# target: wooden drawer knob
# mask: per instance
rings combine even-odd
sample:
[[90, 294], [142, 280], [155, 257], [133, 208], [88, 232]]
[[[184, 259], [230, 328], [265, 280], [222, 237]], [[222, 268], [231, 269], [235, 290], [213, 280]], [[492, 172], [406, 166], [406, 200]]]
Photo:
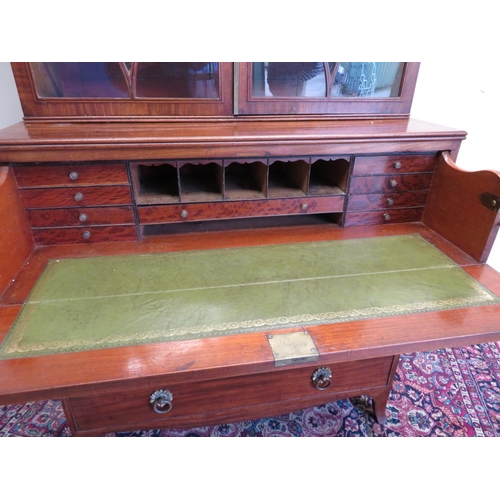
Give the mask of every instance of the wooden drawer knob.
[[331, 384], [332, 373], [330, 368], [326, 367], [321, 367], [314, 371], [312, 375], [312, 382], [316, 389], [320, 390], [324, 390], [328, 388]]
[[156, 390], [150, 397], [150, 403], [153, 407], [153, 410], [157, 413], [163, 414], [169, 412], [172, 408], [172, 403], [173, 397], [172, 393], [168, 390]]

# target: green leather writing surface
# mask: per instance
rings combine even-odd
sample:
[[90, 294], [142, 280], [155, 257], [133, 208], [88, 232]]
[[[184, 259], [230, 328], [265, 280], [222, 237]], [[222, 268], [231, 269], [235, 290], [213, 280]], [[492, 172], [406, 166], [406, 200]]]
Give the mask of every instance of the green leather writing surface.
[[190, 339], [288, 327], [304, 326], [495, 303], [499, 302], [498, 298], [463, 271], [441, 252], [417, 235], [407, 235], [353, 240], [137, 255], [63, 259], [50, 261], [0, 348], [0, 357], [16, 357], [164, 341]]

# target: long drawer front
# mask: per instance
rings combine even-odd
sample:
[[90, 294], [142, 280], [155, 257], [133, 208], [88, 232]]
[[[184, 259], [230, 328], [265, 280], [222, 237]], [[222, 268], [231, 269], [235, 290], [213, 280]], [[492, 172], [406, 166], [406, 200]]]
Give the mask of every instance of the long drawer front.
[[[268, 412], [267, 416], [278, 414], [286, 408], [303, 408], [345, 397], [378, 392], [389, 383], [394, 357], [389, 357], [326, 365], [332, 372], [331, 386], [319, 391], [312, 382], [312, 374], [318, 367], [304, 367], [289, 369], [276, 369], [267, 373], [197, 382], [168, 384], [168, 380], [152, 385], [147, 384], [111, 394], [87, 398], [72, 398], [66, 401], [66, 407], [78, 432], [105, 432], [112, 429], [179, 427], [223, 423], [243, 415], [254, 415], [252, 407]], [[168, 391], [172, 394], [171, 409], [165, 414], [156, 413], [150, 400], [156, 390]]]
[[163, 205], [144, 206], [138, 207], [139, 224], [152, 224], [191, 221], [204, 221], [208, 220], [286, 215], [339, 212], [343, 212], [345, 196], [332, 196], [330, 197], [298, 198], [287, 199], [210, 203]]

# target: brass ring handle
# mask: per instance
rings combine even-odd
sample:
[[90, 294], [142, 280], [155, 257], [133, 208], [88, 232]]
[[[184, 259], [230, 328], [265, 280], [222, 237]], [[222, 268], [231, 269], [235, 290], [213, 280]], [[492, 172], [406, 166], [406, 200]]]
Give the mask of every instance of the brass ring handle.
[[328, 388], [331, 384], [331, 380], [332, 374], [331, 369], [327, 367], [321, 367], [314, 371], [312, 375], [312, 381], [316, 389], [320, 390], [324, 390]]
[[172, 403], [173, 397], [172, 393], [168, 390], [156, 390], [150, 397], [150, 403], [153, 407], [153, 410], [157, 413], [161, 414], [168, 413], [172, 408]]

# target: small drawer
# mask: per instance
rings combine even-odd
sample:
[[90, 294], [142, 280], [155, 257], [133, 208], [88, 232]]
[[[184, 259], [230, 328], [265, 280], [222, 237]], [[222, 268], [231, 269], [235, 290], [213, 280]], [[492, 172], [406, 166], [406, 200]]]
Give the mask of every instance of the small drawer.
[[[229, 415], [233, 409], [249, 408], [255, 405], [277, 404], [289, 401], [298, 401], [297, 405], [303, 407], [312, 406], [320, 401], [326, 402], [340, 396], [359, 395], [372, 388], [387, 386], [394, 357], [390, 356], [382, 358], [310, 367], [303, 367], [285, 370], [276, 369], [271, 372], [223, 379], [186, 383], [177, 383], [159, 382], [153, 386], [143, 384], [143, 387], [131, 388], [117, 393], [93, 397], [73, 398], [67, 400], [78, 431], [86, 431], [143, 424], [148, 427], [169, 427], [195, 425], [215, 414]], [[149, 399], [156, 390], [168, 391], [172, 395], [171, 410], [162, 414], [155, 412]], [[312, 375], [318, 367], [327, 367], [332, 371], [331, 384], [323, 390], [317, 390], [312, 381]]]
[[404, 173], [411, 173], [434, 172], [436, 160], [436, 155], [406, 155], [394, 156], [390, 156], [380, 156], [356, 157], [354, 162], [353, 173], [354, 176], [363, 176]]
[[351, 179], [350, 194], [388, 193], [425, 190], [430, 187], [432, 179], [432, 172], [427, 174], [409, 174], [403, 175], [381, 176], [354, 177]]
[[428, 195], [428, 191], [413, 191], [411, 192], [384, 194], [350, 195], [348, 199], [347, 210], [350, 211], [366, 211], [386, 209], [410, 207], [421, 207], [425, 205]]
[[26, 189], [20, 190], [26, 209], [35, 208], [55, 208], [59, 207], [88, 206], [125, 205], [132, 205], [130, 186], [82, 187], [66, 188]]
[[103, 185], [120, 185], [129, 184], [125, 163], [115, 163], [113, 164], [82, 164], [47, 166], [19, 166], [14, 168], [15, 174], [19, 188], [66, 186]]
[[218, 219], [225, 219], [268, 216], [342, 212], [344, 204], [345, 196], [341, 196], [285, 199], [272, 200], [189, 204], [145, 206], [138, 208], [140, 224], [152, 224], [189, 221], [202, 221]]
[[137, 241], [137, 233], [134, 225], [124, 225], [122, 226], [102, 226], [83, 228], [70, 228], [36, 229], [32, 230], [36, 245], [72, 244], [87, 243], [115, 242], [126, 241]]
[[36, 227], [38, 228], [49, 227], [84, 226], [95, 225], [109, 225], [134, 224], [134, 215], [132, 207], [83, 208], [32, 210], [27, 210], [27, 214], [31, 227]]
[[360, 225], [378, 225], [392, 223], [417, 222], [421, 220], [423, 214], [424, 208], [399, 209], [378, 211], [362, 212], [348, 212], [345, 218], [344, 227]]

